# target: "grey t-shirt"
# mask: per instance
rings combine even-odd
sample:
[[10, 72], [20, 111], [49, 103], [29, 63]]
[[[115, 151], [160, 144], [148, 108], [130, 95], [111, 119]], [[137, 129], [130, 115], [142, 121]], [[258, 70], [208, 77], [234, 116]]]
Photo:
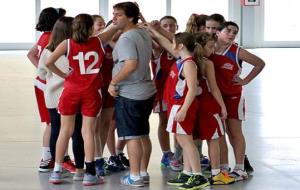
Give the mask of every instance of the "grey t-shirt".
[[152, 41], [150, 36], [148, 32], [143, 29], [138, 28], [136, 29], [132, 29], [122, 34], [118, 40], [114, 48], [113, 53], [114, 66], [113, 69], [113, 77], [120, 71], [124, 64], [125, 60], [137, 60], [138, 64], [136, 70], [132, 73], [125, 79], [118, 84], [119, 88], [119, 95], [130, 99], [139, 100], [145, 100], [149, 98], [156, 93], [156, 89], [154, 84], [151, 79], [150, 62], [152, 51]]

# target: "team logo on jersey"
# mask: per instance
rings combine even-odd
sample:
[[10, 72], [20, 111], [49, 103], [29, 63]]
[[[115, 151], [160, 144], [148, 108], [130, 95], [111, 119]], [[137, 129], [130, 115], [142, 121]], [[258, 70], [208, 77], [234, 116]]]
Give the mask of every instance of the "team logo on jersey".
[[171, 70], [169, 74], [172, 79], [176, 76], [175, 72], [172, 70]]
[[226, 64], [223, 64], [221, 68], [229, 70], [233, 70], [233, 65], [229, 63], [224, 63]]

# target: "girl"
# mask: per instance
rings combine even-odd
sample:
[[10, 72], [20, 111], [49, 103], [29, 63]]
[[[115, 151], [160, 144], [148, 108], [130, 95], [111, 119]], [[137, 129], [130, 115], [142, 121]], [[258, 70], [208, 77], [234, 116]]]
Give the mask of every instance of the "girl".
[[197, 43], [201, 44], [202, 50], [200, 47], [195, 53], [195, 57], [198, 57], [197, 63], [199, 63], [199, 70], [198, 75], [199, 81], [199, 85], [201, 89], [201, 94], [197, 96], [198, 101], [199, 105], [198, 112], [198, 121], [199, 126], [195, 126], [198, 130], [193, 131], [199, 133], [193, 135], [198, 137], [202, 140], [207, 140], [208, 146], [208, 151], [210, 159], [212, 175], [210, 179], [211, 184], [216, 184], [221, 185], [234, 183], [234, 178], [229, 177], [227, 173], [221, 172], [220, 167], [220, 157], [219, 138], [225, 134], [225, 129], [223, 125], [222, 120], [226, 118], [227, 114], [227, 111], [219, 89], [216, 82], [215, 76], [214, 65], [208, 58], [214, 51], [214, 47], [215, 39], [212, 34], [206, 33], [198, 33], [195, 37]]
[[[37, 75], [34, 85], [35, 93], [39, 112], [40, 118], [42, 123], [46, 123], [46, 127], [44, 131], [43, 137], [42, 152], [42, 158], [38, 170], [41, 172], [48, 172], [52, 169], [54, 165], [53, 159], [51, 156], [50, 147], [49, 142], [50, 144], [50, 136], [51, 132], [50, 123], [50, 116], [47, 109], [46, 104], [45, 106], [44, 91], [46, 81], [41, 79]], [[49, 7], [42, 10], [39, 16], [38, 22], [36, 25], [36, 30], [42, 32], [43, 32], [40, 37], [36, 44], [30, 49], [27, 55], [28, 58], [37, 69], [38, 65], [40, 56], [43, 50], [47, 45], [49, 41], [52, 29], [57, 19], [65, 15], [66, 11], [62, 8], [56, 9], [52, 7]]]
[[[83, 185], [88, 186], [103, 183], [103, 178], [99, 178], [96, 176], [94, 159], [94, 128], [96, 121], [96, 116], [99, 112], [101, 105], [101, 95], [99, 91], [101, 85], [100, 74], [99, 74], [104, 55], [102, 43], [108, 41], [114, 33], [116, 29], [112, 28], [96, 37], [92, 37], [94, 23], [92, 16], [85, 14], [79, 14], [74, 19], [72, 26], [72, 38], [61, 42], [46, 62], [46, 65], [51, 71], [65, 79], [64, 89], [60, 98], [58, 109], [61, 114], [61, 120], [62, 124], [56, 147], [56, 154], [54, 170], [49, 178], [49, 182], [56, 184], [62, 183], [62, 164], [64, 152], [67, 147], [67, 143], [74, 130], [75, 115], [79, 109], [83, 116], [82, 133], [84, 141], [84, 146], [86, 161], [86, 172], [83, 179]], [[55, 66], [56, 60], [64, 54], [67, 55], [69, 62], [71, 71], [68, 73], [63, 72]]]
[[[258, 57], [252, 54], [244, 49], [239, 47], [234, 41], [239, 29], [238, 25], [236, 23], [229, 21], [221, 24], [218, 28], [216, 34], [218, 38], [215, 48], [215, 53], [209, 58], [213, 61], [216, 74], [216, 80], [219, 87], [228, 112], [228, 116], [226, 120], [227, 132], [228, 136], [233, 147], [236, 165], [230, 175], [237, 180], [235, 181], [247, 179], [248, 175], [245, 171], [244, 165], [245, 151], [246, 145], [242, 130], [242, 121], [245, 117], [245, 105], [244, 98], [242, 94], [242, 87], [251, 81], [261, 72], [265, 65], [264, 61]], [[250, 73], [244, 78], [240, 78], [242, 66], [240, 61], [244, 61], [254, 66]], [[223, 151], [220, 156], [227, 156], [227, 152], [223, 155]]]
[[[176, 138], [183, 150], [184, 170], [183, 172], [179, 174], [177, 178], [168, 181], [168, 185], [173, 185], [180, 186], [181, 189], [191, 189], [202, 188], [210, 184], [203, 175], [202, 176], [199, 154], [193, 140], [192, 133], [194, 124], [196, 117], [195, 110], [198, 106], [195, 98], [197, 87], [197, 66], [192, 56], [192, 53], [196, 47], [193, 35], [188, 33], [179, 33], [174, 36], [173, 44], [150, 26], [149, 28], [159, 43], [161, 45], [168, 51], [172, 53], [175, 57], [179, 58], [170, 70], [165, 89], [164, 96], [168, 106], [168, 113], [169, 117], [167, 127], [167, 132], [174, 133]], [[157, 25], [154, 21], [153, 26]]]

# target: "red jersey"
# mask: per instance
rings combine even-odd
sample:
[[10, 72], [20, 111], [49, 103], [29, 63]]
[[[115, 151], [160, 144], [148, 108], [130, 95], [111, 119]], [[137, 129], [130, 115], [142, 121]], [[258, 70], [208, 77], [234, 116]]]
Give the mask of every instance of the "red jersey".
[[39, 58], [44, 48], [48, 45], [51, 34], [51, 32], [43, 32], [38, 41], [37, 40], [38, 51], [39, 49], [38, 56]]
[[[164, 99], [168, 105], [168, 110], [173, 104], [181, 105], [183, 104], [188, 90], [188, 85], [187, 87], [186, 80], [182, 76], [183, 67], [187, 60], [193, 60], [192, 56], [187, 58], [183, 60], [179, 58], [172, 66], [169, 73], [166, 83], [164, 91]], [[190, 65], [190, 62], [186, 63]]]
[[176, 61], [176, 60], [171, 54], [164, 50], [160, 53], [160, 54], [158, 58], [153, 58], [151, 61], [152, 70], [154, 78], [153, 79], [155, 82], [156, 87], [157, 91], [156, 96], [156, 100], [162, 100], [163, 98], [163, 94], [165, 83], [169, 73], [172, 66]]
[[102, 64], [104, 57], [104, 50], [102, 46], [101, 40], [97, 37], [91, 37], [86, 43], [80, 44], [71, 39], [67, 40], [68, 42], [68, 51], [67, 55], [71, 71], [69, 75], [65, 80], [64, 84], [64, 88], [71, 88], [78, 92], [82, 91], [91, 90], [95, 90], [100, 89], [101, 85], [101, 81], [100, 68]]
[[106, 45], [104, 48], [105, 52], [103, 63], [101, 68], [101, 72], [103, 80], [103, 86], [108, 86], [110, 83], [112, 79], [112, 71], [114, 64], [112, 54], [113, 49], [112, 48], [110, 45]]
[[236, 77], [238, 77], [241, 73], [241, 65], [238, 58], [239, 51], [240, 47], [235, 44], [231, 44], [225, 51], [223, 54], [212, 54], [209, 58], [214, 64], [216, 79], [218, 86], [220, 90], [223, 95], [230, 95], [237, 94], [241, 93], [242, 89], [242, 86], [236, 85], [234, 85], [234, 81]]

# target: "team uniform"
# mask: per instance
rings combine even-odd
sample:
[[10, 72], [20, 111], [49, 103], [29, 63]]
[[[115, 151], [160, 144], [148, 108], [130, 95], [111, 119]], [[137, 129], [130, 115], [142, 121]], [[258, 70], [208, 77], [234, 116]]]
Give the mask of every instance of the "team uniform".
[[[50, 124], [50, 116], [47, 108], [45, 103], [44, 92], [44, 91], [46, 87], [46, 81], [37, 76], [34, 82], [34, 86], [37, 103], [40, 116], [41, 122], [46, 122], [44, 123]], [[48, 44], [51, 34], [51, 32], [43, 32], [38, 41], [37, 44], [39, 52], [38, 53], [38, 59], [44, 49]]]
[[197, 96], [196, 97], [198, 101], [197, 122], [197, 124], [193, 133], [194, 140], [195, 139], [208, 140], [217, 139], [225, 134], [224, 126], [220, 117], [221, 109], [220, 105], [218, 103], [215, 99], [210, 91], [207, 79], [203, 76], [200, 75], [202, 74], [198, 74], [199, 81], [199, 85], [201, 94]]
[[101, 69], [102, 78], [103, 82], [103, 85], [101, 89], [102, 95], [102, 107], [103, 109], [107, 108], [111, 108], [114, 107], [114, 99], [108, 92], [108, 88], [110, 83], [112, 79], [112, 71], [114, 63], [113, 61], [112, 52], [113, 50], [111, 46], [107, 45], [104, 46], [105, 54], [105, 55]]
[[65, 78], [64, 89], [60, 98], [59, 105], [59, 112], [63, 115], [74, 115], [80, 111], [84, 116], [94, 117], [98, 114], [101, 107], [101, 94], [100, 90], [102, 83], [101, 77], [100, 70], [104, 57], [104, 50], [102, 46], [101, 41], [98, 37], [91, 37], [87, 43], [81, 44], [75, 42], [74, 40], [70, 39], [67, 40], [68, 47], [67, 54], [71, 71], [70, 70], [69, 76]]
[[153, 112], [156, 113], [167, 111], [167, 106], [164, 100], [163, 99], [163, 94], [165, 83], [172, 65], [176, 62], [176, 60], [171, 54], [164, 50], [163, 50], [157, 58], [152, 58], [151, 62], [152, 70], [156, 87], [157, 91], [154, 104], [153, 107]]
[[[192, 57], [189, 57], [183, 60], [179, 58], [173, 66], [172, 66], [167, 79], [165, 87], [164, 98], [167, 103], [168, 107], [168, 118], [167, 131], [171, 133], [191, 135], [192, 133], [194, 124], [196, 120], [196, 112], [198, 105], [196, 97], [191, 104], [186, 114], [184, 121], [180, 122], [175, 122], [175, 117], [177, 113], [180, 109], [184, 103], [186, 95], [188, 91], [188, 87], [185, 80], [182, 75], [184, 64], [195, 64]], [[185, 62], [189, 60], [193, 62]]]
[[234, 119], [245, 120], [245, 102], [244, 98], [242, 94], [242, 86], [238, 85], [234, 85], [234, 81], [241, 73], [241, 64], [238, 58], [239, 51], [240, 47], [236, 44], [231, 44], [224, 52], [223, 54], [212, 54], [209, 59], [213, 61], [215, 70], [216, 80], [219, 88], [222, 94], [224, 102], [226, 106], [228, 114], [227, 118]]

